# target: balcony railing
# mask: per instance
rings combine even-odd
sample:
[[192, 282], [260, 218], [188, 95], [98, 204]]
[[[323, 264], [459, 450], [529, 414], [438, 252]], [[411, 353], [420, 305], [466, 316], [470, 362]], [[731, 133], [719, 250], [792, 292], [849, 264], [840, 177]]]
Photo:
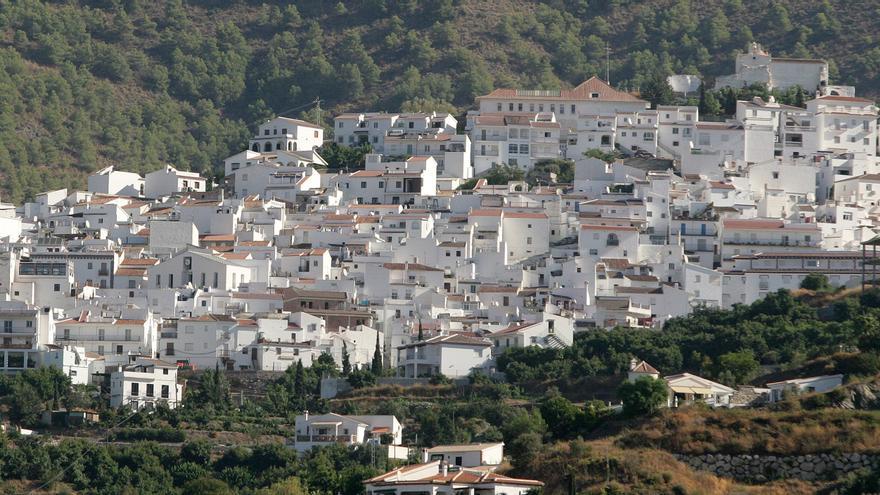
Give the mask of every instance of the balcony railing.
[[330, 443], [354, 443], [357, 438], [353, 435], [296, 435], [296, 442]]

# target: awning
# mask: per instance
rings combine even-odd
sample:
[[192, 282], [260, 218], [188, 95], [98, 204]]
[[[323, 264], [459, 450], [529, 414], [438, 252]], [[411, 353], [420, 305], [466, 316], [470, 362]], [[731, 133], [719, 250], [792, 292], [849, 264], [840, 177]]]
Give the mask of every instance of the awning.
[[709, 395], [713, 394], [710, 388], [701, 387], [697, 387], [675, 386], [674, 385], [669, 387], [673, 392], [682, 394]]

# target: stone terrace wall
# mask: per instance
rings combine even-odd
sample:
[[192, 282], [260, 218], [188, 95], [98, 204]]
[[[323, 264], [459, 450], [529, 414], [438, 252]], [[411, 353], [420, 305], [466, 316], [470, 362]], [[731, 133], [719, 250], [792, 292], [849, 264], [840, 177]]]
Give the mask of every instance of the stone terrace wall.
[[796, 456], [707, 454], [699, 455], [689, 455], [675, 454], [676, 458], [694, 468], [745, 482], [764, 482], [775, 479], [830, 480], [840, 478], [845, 474], [859, 469], [878, 466], [880, 462], [880, 455], [852, 453], [830, 454], [821, 454]]

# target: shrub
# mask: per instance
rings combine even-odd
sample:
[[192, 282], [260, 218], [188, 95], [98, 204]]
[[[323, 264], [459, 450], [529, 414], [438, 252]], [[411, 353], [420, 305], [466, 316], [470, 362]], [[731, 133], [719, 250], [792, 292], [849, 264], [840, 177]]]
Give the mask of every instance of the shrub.
[[824, 274], [814, 273], [809, 273], [803, 280], [800, 285], [801, 289], [816, 291], [827, 291], [831, 290], [831, 286], [827, 278]]
[[126, 428], [114, 432], [108, 437], [113, 441], [145, 441], [168, 442], [183, 442], [186, 438], [185, 431], [168, 428]]
[[659, 379], [655, 379], [647, 376], [643, 376], [632, 382], [626, 381], [620, 385], [618, 392], [618, 396], [623, 402], [623, 410], [626, 415], [632, 416], [636, 416], [655, 413], [666, 401], [668, 396], [668, 390], [664, 381]]

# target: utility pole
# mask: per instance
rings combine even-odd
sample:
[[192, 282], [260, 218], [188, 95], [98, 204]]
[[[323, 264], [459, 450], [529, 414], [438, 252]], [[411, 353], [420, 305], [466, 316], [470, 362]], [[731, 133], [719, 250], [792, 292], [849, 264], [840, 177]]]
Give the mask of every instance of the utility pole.
[[315, 104], [317, 125], [321, 125], [321, 101], [319, 97], [316, 97], [315, 101], [314, 102]]

